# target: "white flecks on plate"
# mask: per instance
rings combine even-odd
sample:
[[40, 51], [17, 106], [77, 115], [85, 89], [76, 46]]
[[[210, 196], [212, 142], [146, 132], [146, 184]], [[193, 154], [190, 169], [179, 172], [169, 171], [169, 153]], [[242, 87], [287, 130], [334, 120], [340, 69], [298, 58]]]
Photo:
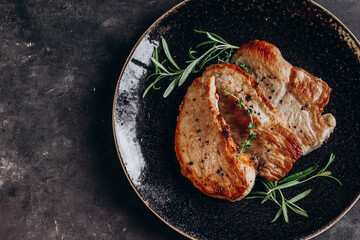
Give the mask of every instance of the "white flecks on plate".
[[[136, 117], [139, 110], [138, 102], [140, 97], [136, 90], [146, 71], [146, 69], [142, 69], [132, 61], [129, 61], [124, 71], [119, 85], [116, 99], [125, 102], [122, 104], [117, 104], [114, 117], [115, 123], [115, 127], [114, 129], [119, 152], [121, 156], [128, 175], [135, 186], [141, 185], [141, 174], [145, 164], [139, 143], [137, 139], [136, 130]], [[150, 58], [154, 50], [158, 45], [158, 43], [151, 43], [150, 49], [148, 43], [146, 43], [151, 41], [146, 36], [139, 44], [132, 56], [132, 58], [146, 65], [150, 65]]]

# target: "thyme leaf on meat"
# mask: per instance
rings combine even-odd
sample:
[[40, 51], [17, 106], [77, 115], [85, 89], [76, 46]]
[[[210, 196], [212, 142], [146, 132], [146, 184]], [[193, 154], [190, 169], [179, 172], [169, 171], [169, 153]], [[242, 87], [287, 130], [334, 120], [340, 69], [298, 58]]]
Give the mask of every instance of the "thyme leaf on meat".
[[[249, 132], [249, 134], [246, 140], [245, 139], [242, 143], [241, 150], [240, 148], [236, 148], [239, 153], [239, 155], [246, 152], [247, 149], [252, 146], [251, 140], [252, 141], [254, 141], [256, 138], [255, 126], [252, 115], [253, 111], [253, 109], [251, 108], [247, 108], [245, 112], [246, 115], [250, 116], [250, 122], [248, 126]], [[231, 93], [227, 91], [228, 86], [226, 86], [223, 91], [226, 93], [226, 97], [230, 97], [234, 98], [236, 106], [241, 110], [242, 108], [246, 108], [246, 107], [243, 102], [243, 99], [236, 96], [234, 91]]]
[[249, 73], [249, 70], [247, 66], [240, 61], [238, 61], [237, 65], [241, 68], [246, 72]]
[[[169, 47], [165, 39], [166, 38], [161, 38], [161, 44], [166, 57], [166, 59], [162, 61], [159, 60], [158, 48], [155, 49], [152, 55], [151, 60], [155, 68], [155, 72], [150, 75], [146, 80], [153, 79], [153, 80], [146, 88], [142, 95], [143, 99], [151, 89], [159, 90], [161, 86], [156, 86], [159, 81], [167, 78], [170, 82], [163, 94], [164, 98], [168, 97], [175, 88], [176, 86], [180, 86], [184, 83], [191, 73], [196, 73], [212, 60], [217, 58], [219, 62], [229, 62], [232, 54], [234, 50], [240, 47], [232, 45], [216, 34], [210, 32], [195, 30], [195, 32], [206, 36], [208, 40], [202, 42], [197, 45], [196, 49], [202, 46], [210, 47], [204, 53], [197, 57], [195, 55], [198, 51], [190, 49], [188, 53], [190, 59], [185, 63], [189, 64], [184, 68], [180, 68], [173, 58], [170, 52]], [[219, 56], [225, 52], [226, 55], [224, 60]]]
[[[305, 217], [309, 217], [306, 211], [297, 205], [295, 203], [309, 195], [311, 191], [311, 188], [295, 196], [288, 200], [284, 195], [282, 190], [304, 183], [312, 179], [319, 177], [327, 177], [335, 180], [341, 185], [340, 180], [332, 176], [330, 171], [326, 171], [329, 166], [335, 159], [335, 155], [331, 153], [329, 160], [325, 166], [320, 171], [313, 175], [307, 178], [306, 177], [317, 170], [318, 164], [305, 170], [291, 175], [279, 181], [272, 182], [262, 179], [258, 180], [264, 185], [265, 191], [252, 191], [250, 196], [244, 198], [247, 199], [263, 199], [261, 203], [262, 204], [269, 200], [275, 203], [279, 208], [275, 216], [271, 222], [275, 222], [282, 214], [286, 222], [289, 222], [288, 208], [297, 214]], [[276, 191], [280, 194], [281, 198], [280, 202], [276, 197]]]

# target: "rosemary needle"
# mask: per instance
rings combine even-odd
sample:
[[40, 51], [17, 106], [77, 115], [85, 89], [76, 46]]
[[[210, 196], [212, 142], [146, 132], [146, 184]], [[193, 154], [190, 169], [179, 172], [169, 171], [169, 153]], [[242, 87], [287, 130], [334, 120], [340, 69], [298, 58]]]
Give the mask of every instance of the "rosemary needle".
[[[170, 82], [163, 94], [164, 98], [168, 97], [175, 88], [177, 86], [181, 86], [186, 81], [190, 74], [198, 72], [197, 68], [201, 69], [212, 60], [218, 58], [218, 62], [229, 62], [232, 53], [234, 49], [238, 49], [240, 47], [229, 44], [221, 37], [216, 34], [204, 31], [195, 30], [196, 33], [205, 35], [209, 40], [202, 42], [195, 47], [197, 48], [204, 46], [210, 46], [209, 49], [198, 57], [193, 56], [197, 53], [197, 51], [190, 49], [188, 54], [191, 59], [187, 61], [188, 65], [183, 69], [180, 68], [171, 55], [168, 44], [164, 38], [161, 38], [161, 44], [166, 57], [165, 61], [160, 61], [157, 47], [152, 54], [151, 60], [155, 68], [155, 72], [150, 75], [145, 81], [154, 78], [152, 82], [147, 87], [143, 93], [142, 97], [144, 98], [151, 89], [159, 90], [161, 88], [156, 85], [160, 80], [168, 78]], [[219, 56], [224, 53], [226, 53], [226, 57], [223, 61]], [[171, 64], [168, 65], [164, 64], [167, 62]]]

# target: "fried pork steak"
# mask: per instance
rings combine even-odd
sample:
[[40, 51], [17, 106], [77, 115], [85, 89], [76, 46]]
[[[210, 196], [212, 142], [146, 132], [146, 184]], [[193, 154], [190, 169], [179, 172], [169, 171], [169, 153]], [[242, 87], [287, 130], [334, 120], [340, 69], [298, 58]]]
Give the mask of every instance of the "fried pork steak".
[[327, 140], [334, 129], [336, 121], [333, 115], [329, 114], [322, 115], [323, 109], [328, 103], [331, 90], [327, 83], [307, 72], [303, 69], [293, 66], [283, 58], [279, 49], [275, 46], [267, 42], [255, 40], [247, 44], [242, 45], [232, 58], [236, 63], [240, 61], [248, 66], [250, 73], [258, 83], [265, 95], [271, 103], [289, 124], [295, 133], [301, 145], [304, 155], [318, 148]]
[[251, 190], [254, 184], [256, 174], [254, 164], [245, 153], [240, 155], [236, 149], [237, 145], [233, 141], [229, 126], [221, 115], [218, 108], [218, 96], [216, 92], [215, 82], [216, 80], [214, 76], [209, 76], [196, 79], [188, 89], [180, 108], [175, 136], [175, 148], [177, 157], [181, 167], [181, 171], [184, 176], [190, 179], [194, 186], [204, 193], [213, 197], [227, 199], [231, 201], [237, 201], [248, 194]]
[[[217, 64], [209, 66], [200, 78], [196, 79], [189, 88], [181, 105], [176, 129], [175, 142], [175, 150], [184, 176], [190, 179], [194, 186], [207, 195], [232, 201], [236, 201], [247, 195], [251, 191], [257, 173], [268, 180], [275, 181], [284, 177], [290, 170], [294, 162], [302, 156], [318, 148], [328, 139], [336, 124], [335, 118], [330, 114], [322, 114], [329, 100], [331, 89], [325, 82], [302, 69], [291, 65], [282, 56], [278, 48], [271, 44], [263, 41], [254, 40], [247, 44], [242, 45], [233, 57], [234, 63], [240, 61], [249, 67], [250, 75], [234, 64]], [[256, 139], [246, 153], [238, 154], [243, 142], [249, 135], [248, 125], [252, 120], [255, 126]], [[250, 117], [245, 111], [250, 108], [253, 112]], [[239, 98], [245, 106], [239, 107]]]

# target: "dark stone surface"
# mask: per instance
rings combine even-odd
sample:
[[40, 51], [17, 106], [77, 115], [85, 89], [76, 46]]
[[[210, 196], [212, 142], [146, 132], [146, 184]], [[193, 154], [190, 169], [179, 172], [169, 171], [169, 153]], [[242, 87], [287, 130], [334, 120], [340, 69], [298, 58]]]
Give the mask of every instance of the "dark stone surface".
[[[0, 2], [0, 127], [1, 131], [0, 144], [0, 239], [185, 239], [153, 215], [133, 191], [124, 174], [117, 156], [112, 136], [111, 117], [113, 95], [120, 71], [132, 47], [144, 31], [163, 13], [179, 2], [174, 0], [142, 1], [66, 1], [17, 1]], [[360, 39], [360, 2], [355, 0], [318, 0], [318, 2], [332, 12], [349, 27], [356, 37]], [[338, 223], [314, 239], [360, 239], [359, 211], [360, 203], [357, 203]]]

